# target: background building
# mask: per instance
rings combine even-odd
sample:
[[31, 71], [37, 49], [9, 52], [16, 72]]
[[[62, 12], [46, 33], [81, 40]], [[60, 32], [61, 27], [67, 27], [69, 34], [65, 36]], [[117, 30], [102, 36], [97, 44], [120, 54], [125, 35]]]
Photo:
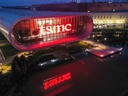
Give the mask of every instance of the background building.
[[68, 11], [72, 12], [70, 11], [77, 12], [98, 12], [115, 11], [128, 10], [128, 3], [126, 2], [117, 3], [115, 2], [111, 3], [113, 2], [106, 2], [90, 3], [82, 3], [70, 2], [72, 3], [58, 4], [44, 4], [36, 5], [32, 5], [32, 9], [37, 10], [41, 10], [56, 11]]
[[86, 14], [92, 15], [91, 16], [93, 20], [94, 28], [107, 28], [107, 27], [111, 28], [115, 27], [116, 28], [128, 27], [128, 12], [91, 12]]
[[77, 2], [77, 0], [73, 0], [71, 3], [59, 4], [46, 4], [34, 5], [33, 4], [32, 9], [37, 10], [41, 10], [58, 11], [68, 11], [79, 12], [83, 12], [89, 14], [93, 19], [94, 28], [108, 28], [108, 27], [110, 28], [115, 27], [119, 28], [124, 27], [128, 27], [128, 1], [124, 0], [120, 1], [121, 0], [114, 0], [114, 2], [100, 2], [100, 0], [95, 0], [91, 1], [94, 3]]

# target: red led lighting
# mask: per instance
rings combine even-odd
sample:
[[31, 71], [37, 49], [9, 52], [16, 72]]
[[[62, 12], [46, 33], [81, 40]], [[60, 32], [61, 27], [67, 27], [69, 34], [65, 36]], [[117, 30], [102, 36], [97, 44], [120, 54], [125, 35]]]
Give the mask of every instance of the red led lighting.
[[46, 32], [50, 33], [48, 32], [53, 33], [66, 32], [64, 31], [68, 32], [72, 30], [72, 24], [68, 24], [64, 25], [62, 24], [60, 25], [55, 25], [43, 26], [43, 24], [40, 28], [41, 34], [42, 34], [46, 33], [42, 30], [44, 29]]
[[45, 82], [44, 84], [44, 88], [45, 90], [52, 86], [54, 86], [54, 85], [65, 81], [71, 79], [71, 73], [67, 73], [63, 75], [58, 77]]

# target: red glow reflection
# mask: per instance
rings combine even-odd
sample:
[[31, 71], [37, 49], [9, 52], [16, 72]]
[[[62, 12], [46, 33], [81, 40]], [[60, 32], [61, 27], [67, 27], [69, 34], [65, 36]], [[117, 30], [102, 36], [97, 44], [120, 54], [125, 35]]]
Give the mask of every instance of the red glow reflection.
[[[41, 34], [49, 33], [50, 32], [50, 33], [68, 32], [72, 30], [72, 24], [66, 24], [66, 25], [61, 24], [61, 25], [49, 25], [49, 26], [43, 26], [43, 25], [40, 27]], [[45, 29], [43, 30], [43, 29]], [[45, 31], [44, 31], [45, 30]]]
[[44, 89], [48, 89], [49, 87], [54, 86], [54, 85], [65, 81], [66, 80], [72, 79], [71, 78], [71, 73], [67, 73], [63, 75], [58, 77], [45, 82], [44, 85]]

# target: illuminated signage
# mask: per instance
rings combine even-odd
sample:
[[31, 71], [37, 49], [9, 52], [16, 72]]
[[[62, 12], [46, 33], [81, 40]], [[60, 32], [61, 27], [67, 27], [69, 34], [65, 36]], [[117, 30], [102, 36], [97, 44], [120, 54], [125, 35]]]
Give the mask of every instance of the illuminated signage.
[[[63, 24], [61, 25], [55, 25], [43, 26], [43, 25], [40, 27], [41, 33], [42, 34], [46, 33], [44, 32], [47, 31], [45, 32], [55, 33], [64, 32], [68, 32], [72, 30], [72, 24], [68, 24], [64, 25]], [[45, 31], [43, 31], [44, 28]]]
[[71, 79], [71, 73], [67, 73], [63, 75], [58, 77], [45, 82], [44, 84], [44, 88], [45, 90], [49, 88], [50, 87], [65, 81]]

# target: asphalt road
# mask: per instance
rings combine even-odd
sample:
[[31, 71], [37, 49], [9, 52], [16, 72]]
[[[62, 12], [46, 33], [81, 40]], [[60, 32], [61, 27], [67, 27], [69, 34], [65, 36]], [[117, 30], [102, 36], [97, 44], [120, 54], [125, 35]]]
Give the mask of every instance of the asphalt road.
[[[0, 45], [7, 43], [9, 42], [6, 40], [0, 40]], [[0, 50], [0, 61], [3, 61], [4, 60], [4, 56], [3, 58], [2, 54]]]
[[0, 61], [4, 60], [0, 51]]

